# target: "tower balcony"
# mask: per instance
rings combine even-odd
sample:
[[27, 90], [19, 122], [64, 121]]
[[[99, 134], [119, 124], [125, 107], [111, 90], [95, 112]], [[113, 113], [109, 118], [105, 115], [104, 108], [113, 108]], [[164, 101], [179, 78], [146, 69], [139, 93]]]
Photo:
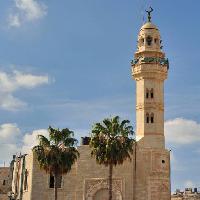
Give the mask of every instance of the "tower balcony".
[[132, 68], [132, 75], [136, 81], [137, 80], [138, 80], [146, 78], [157, 79], [161, 80], [165, 80], [167, 77], [169, 66], [169, 64], [168, 59], [156, 57], [138, 57], [131, 62]]

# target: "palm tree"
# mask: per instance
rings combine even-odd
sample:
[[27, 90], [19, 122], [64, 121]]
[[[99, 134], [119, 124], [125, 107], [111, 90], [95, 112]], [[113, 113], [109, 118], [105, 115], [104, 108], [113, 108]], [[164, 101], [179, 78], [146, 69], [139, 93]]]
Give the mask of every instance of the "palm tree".
[[109, 167], [109, 175], [108, 179], [109, 187], [109, 200], [112, 200], [112, 185], [113, 167], [122, 164], [127, 159], [131, 160], [131, 155], [133, 152], [133, 144], [135, 140], [131, 137], [134, 134], [133, 127], [129, 125], [130, 121], [126, 120], [120, 121], [120, 120], [119, 116], [116, 116], [112, 118], [108, 118], [104, 119], [102, 123], [96, 123], [93, 128], [92, 131], [90, 143], [91, 151], [91, 155], [95, 157], [98, 164], [102, 164]]
[[54, 190], [55, 200], [57, 200], [58, 176], [68, 173], [71, 169], [73, 164], [75, 163], [79, 156], [79, 152], [76, 148], [77, 141], [74, 137], [74, 135], [73, 131], [72, 131], [67, 128], [61, 130], [57, 129], [55, 129], [50, 126], [48, 130], [49, 134], [49, 139], [42, 135], [38, 135], [39, 143], [40, 144], [34, 147], [33, 148], [33, 152], [36, 153], [38, 162], [39, 162], [40, 168], [44, 169], [47, 173], [52, 174], [54, 177]]

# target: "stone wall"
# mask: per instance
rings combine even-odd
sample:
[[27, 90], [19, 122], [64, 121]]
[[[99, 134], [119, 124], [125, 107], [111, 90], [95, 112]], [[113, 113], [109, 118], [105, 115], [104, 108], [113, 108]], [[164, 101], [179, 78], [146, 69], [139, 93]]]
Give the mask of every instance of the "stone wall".
[[[101, 195], [105, 195], [106, 191], [108, 191], [108, 168], [96, 164], [95, 158], [91, 158], [89, 146], [87, 145], [83, 145], [78, 148], [80, 153], [80, 157], [77, 162], [73, 167], [70, 173], [66, 175], [64, 175], [62, 183], [62, 188], [58, 189], [58, 200], [94, 200], [101, 198]], [[134, 160], [132, 157], [132, 162], [127, 161], [121, 166], [114, 168], [113, 175], [113, 192], [116, 197], [116, 200], [120, 200], [124, 199], [128, 200], [132, 200], [134, 195]], [[32, 189], [31, 200], [42, 200], [44, 199], [53, 200], [54, 196], [54, 189], [49, 188], [49, 175], [39, 168], [37, 161], [34, 156], [33, 162], [32, 179]], [[29, 198], [24, 198], [24, 200], [29, 200]]]
[[9, 174], [10, 176], [10, 168], [8, 167], [0, 167], [0, 200], [8, 199], [7, 193], [11, 190], [11, 184]]
[[170, 167], [169, 162], [170, 164], [169, 155], [169, 151], [168, 151], [164, 149], [142, 148], [137, 148], [136, 155], [136, 185], [135, 183], [136, 191], [136, 196], [135, 200], [170, 200], [170, 180], [169, 171]]
[[[169, 162], [169, 151], [162, 149], [142, 148], [133, 146], [134, 150], [131, 161], [125, 161], [123, 165], [115, 167], [113, 171], [113, 194], [114, 200], [170, 200]], [[58, 189], [58, 200], [104, 200], [108, 194], [108, 168], [97, 164], [94, 158], [91, 158], [89, 145], [83, 145], [77, 148], [80, 153], [80, 157], [69, 174], [63, 176], [62, 181], [61, 188]], [[27, 189], [24, 191], [24, 182], [22, 185], [22, 189], [23, 193], [21, 193], [23, 200], [54, 200], [54, 189], [49, 187], [49, 175], [44, 170], [40, 169], [38, 162], [35, 155], [31, 154], [25, 156], [25, 168], [28, 172], [27, 181]], [[20, 190], [21, 176], [18, 179], [18, 187], [17, 196], [19, 199]], [[20, 166], [19, 169], [14, 171], [14, 173], [21, 175], [22, 166]], [[17, 162], [17, 163], [22, 165], [22, 162], [23, 161]]]

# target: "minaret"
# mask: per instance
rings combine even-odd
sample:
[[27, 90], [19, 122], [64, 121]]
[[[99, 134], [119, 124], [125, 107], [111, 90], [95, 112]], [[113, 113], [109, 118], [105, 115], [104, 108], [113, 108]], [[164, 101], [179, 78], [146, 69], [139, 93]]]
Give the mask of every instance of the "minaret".
[[132, 75], [136, 82], [136, 139], [139, 145], [149, 148], [165, 148], [164, 129], [164, 81], [167, 77], [168, 69], [168, 59], [165, 58], [165, 54], [162, 50], [162, 42], [158, 28], [151, 22], [151, 12], [153, 11], [152, 7], [150, 11], [146, 11], [148, 14], [148, 21], [141, 28], [138, 37], [137, 51], [135, 53], [135, 57], [132, 63]]
[[154, 9], [150, 8], [150, 11], [146, 11], [148, 14], [148, 20], [141, 28], [138, 37], [138, 44], [134, 59], [132, 62], [132, 75], [136, 82], [136, 135], [135, 156], [135, 164], [134, 168], [135, 173], [134, 180], [134, 200], [170, 200], [170, 155], [169, 151], [165, 149], [164, 124], [164, 81], [167, 77], [168, 71], [168, 59], [165, 58], [165, 54], [162, 50], [162, 42], [158, 28], [151, 22], [151, 13]]

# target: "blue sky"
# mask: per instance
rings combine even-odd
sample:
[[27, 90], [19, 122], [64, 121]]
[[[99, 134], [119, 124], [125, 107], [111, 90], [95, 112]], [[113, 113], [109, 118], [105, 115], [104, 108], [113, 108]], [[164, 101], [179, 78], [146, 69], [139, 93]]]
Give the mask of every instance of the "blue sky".
[[23, 148], [28, 148], [38, 130], [42, 131], [50, 125], [61, 128], [68, 127], [75, 131], [78, 138], [89, 133], [92, 123], [101, 120], [105, 117], [117, 114], [124, 118], [129, 118], [134, 126], [135, 119], [135, 84], [131, 77], [130, 70], [130, 62], [136, 49], [136, 43], [138, 31], [143, 23], [144, 9], [150, 5], [154, 8], [153, 21], [160, 29], [165, 51], [170, 63], [169, 77], [165, 85], [165, 111], [167, 147], [172, 150], [172, 189], [193, 186], [200, 187], [200, 174], [199, 170], [200, 160], [200, 109], [199, 105], [200, 93], [199, 69], [198, 64], [200, 52], [200, 42], [199, 1], [160, 1], [126, 0], [122, 1], [106, 0], [76, 0], [72, 1], [66, 0], [53, 1], [45, 0], [11, 0], [0, 2], [0, 145], [0, 163], [9, 162], [10, 156]]

